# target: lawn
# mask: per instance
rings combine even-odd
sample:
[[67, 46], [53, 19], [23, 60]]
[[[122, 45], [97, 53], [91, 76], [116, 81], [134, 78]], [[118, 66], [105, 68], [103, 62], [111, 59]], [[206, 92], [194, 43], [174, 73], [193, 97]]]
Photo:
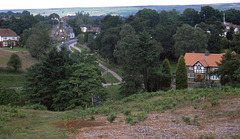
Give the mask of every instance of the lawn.
[[13, 49], [11, 48], [4, 48], [4, 50], [15, 51], [28, 51], [28, 49], [26, 48], [14, 47]]
[[111, 86], [106, 86], [105, 88], [105, 92], [106, 90], [108, 100], [117, 101], [117, 100], [121, 100], [123, 98], [120, 94], [120, 89], [121, 85], [113, 85]]
[[79, 45], [81, 44], [76, 44], [75, 46], [79, 48], [82, 52], [90, 52], [88, 49], [84, 48], [81, 46]]
[[2, 87], [7, 87], [5, 88], [12, 87], [22, 87], [24, 84], [25, 80], [24, 73], [20, 72], [12, 72], [5, 69], [1, 69], [0, 67], [0, 87], [1, 85], [0, 89]]
[[112, 74], [108, 72], [109, 73], [104, 74], [103, 77], [105, 79], [106, 83], [116, 83], [120, 81], [112, 75]]
[[123, 74], [122, 68], [120, 66], [112, 64], [110, 64], [106, 62], [99, 58], [98, 61], [100, 63], [107, 67], [109, 69], [115, 72], [120, 76], [124, 75]]

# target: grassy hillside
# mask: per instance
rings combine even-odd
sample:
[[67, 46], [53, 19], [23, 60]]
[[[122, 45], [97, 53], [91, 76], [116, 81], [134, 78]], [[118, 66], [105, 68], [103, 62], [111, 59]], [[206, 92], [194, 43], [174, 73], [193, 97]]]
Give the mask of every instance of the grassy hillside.
[[240, 113], [239, 102], [240, 104], [240, 89], [236, 89], [225, 87], [221, 89], [198, 89], [190, 91], [184, 90], [172, 90], [165, 92], [160, 92], [136, 94], [118, 101], [116, 101], [109, 103], [111, 101], [106, 102], [103, 106], [95, 108], [89, 108], [85, 110], [79, 109], [63, 112], [56, 112], [33, 110], [21, 109], [17, 108], [13, 109], [7, 106], [1, 106], [0, 113], [0, 138], [62, 138], [66, 137], [79, 138], [136, 138], [146, 137], [165, 138], [198, 138], [202, 137], [215, 138], [236, 138], [240, 137], [239, 129]]
[[0, 67], [7, 67], [7, 62], [8, 62], [10, 58], [12, 53], [16, 53], [20, 58], [22, 63], [22, 70], [24, 71], [32, 65], [38, 62], [35, 58], [31, 57], [31, 55], [27, 52], [18, 51], [14, 52], [7, 51], [0, 49]]

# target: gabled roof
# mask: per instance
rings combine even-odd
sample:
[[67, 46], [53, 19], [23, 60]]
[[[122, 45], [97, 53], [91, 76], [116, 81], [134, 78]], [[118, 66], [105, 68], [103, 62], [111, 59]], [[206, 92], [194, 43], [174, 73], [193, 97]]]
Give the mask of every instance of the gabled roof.
[[3, 37], [8, 37], [17, 36], [17, 34], [13, 31], [10, 29], [0, 29], [0, 36]]
[[184, 57], [185, 59], [186, 66], [192, 66], [197, 62], [199, 61], [204, 67], [218, 67], [217, 62], [221, 62], [220, 61], [222, 58], [223, 54], [210, 54], [207, 56], [205, 56], [205, 53], [186, 53]]

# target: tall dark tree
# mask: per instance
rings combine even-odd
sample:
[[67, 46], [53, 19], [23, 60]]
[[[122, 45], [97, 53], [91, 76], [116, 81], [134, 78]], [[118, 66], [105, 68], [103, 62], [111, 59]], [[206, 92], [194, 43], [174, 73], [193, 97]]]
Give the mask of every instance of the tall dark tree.
[[163, 76], [161, 82], [161, 88], [165, 89], [169, 89], [171, 85], [172, 77], [171, 71], [171, 67], [170, 63], [168, 59], [166, 59], [163, 61], [162, 68], [162, 72]]
[[232, 26], [229, 31], [228, 31], [226, 36], [228, 40], [232, 40], [233, 39], [234, 29]]
[[208, 45], [207, 50], [211, 53], [219, 53], [221, 50], [221, 39], [223, 39], [219, 36], [218, 32], [216, 32], [212, 31], [210, 36], [208, 40]]
[[224, 54], [222, 60], [221, 59], [220, 63], [217, 63], [219, 67], [217, 73], [220, 77], [220, 81], [222, 85], [230, 85], [236, 87], [240, 87], [240, 69], [239, 65], [240, 63], [240, 58], [235, 52], [229, 51], [228, 52]]
[[127, 24], [122, 27], [122, 29], [120, 33], [120, 42], [119, 40], [117, 44], [114, 53], [114, 55], [117, 59], [118, 63], [122, 65], [124, 73], [123, 74], [123, 81], [124, 83], [121, 88], [121, 94], [124, 96], [128, 96], [132, 94], [138, 93], [142, 88], [142, 83], [143, 83], [142, 79], [140, 75], [140, 58], [141, 58], [139, 54], [140, 52], [138, 47], [139, 43], [139, 39], [134, 29], [131, 25]]
[[188, 88], [188, 83], [187, 72], [186, 68], [185, 61], [184, 57], [181, 55], [178, 60], [176, 71], [176, 89], [184, 89]]
[[139, 49], [138, 47], [140, 54], [139, 52], [141, 59], [140, 58], [141, 62], [140, 69], [141, 67], [141, 73], [143, 77], [145, 89], [146, 88], [147, 90], [148, 86], [148, 68], [150, 68], [155, 65], [159, 62], [160, 54], [162, 51], [161, 43], [157, 42], [156, 40], [152, 40], [150, 35], [144, 30], [139, 36], [140, 43], [139, 44]]

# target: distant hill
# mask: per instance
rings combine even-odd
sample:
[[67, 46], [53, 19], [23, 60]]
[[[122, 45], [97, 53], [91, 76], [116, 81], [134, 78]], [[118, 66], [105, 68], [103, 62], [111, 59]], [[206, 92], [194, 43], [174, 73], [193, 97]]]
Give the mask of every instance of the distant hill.
[[[138, 6], [118, 7], [106, 7], [86, 8], [77, 7], [73, 8], [63, 8], [43, 9], [26, 9], [16, 10], [12, 10], [10, 11], [17, 12], [22, 12], [23, 10], [27, 10], [33, 14], [35, 15], [38, 14], [45, 15], [49, 15], [52, 13], [56, 13], [60, 15], [62, 17], [68, 15], [73, 15], [78, 12], [88, 13], [92, 16], [99, 16], [111, 14], [112, 15], [119, 15], [125, 17], [135, 14], [138, 11], [145, 8], [154, 9], [159, 12], [163, 10], [169, 11], [173, 9], [175, 9], [178, 11], [182, 12], [187, 8], [193, 8], [196, 10], [200, 11], [202, 6], [207, 6], [205, 5], [168, 5], [166, 6], [161, 5], [157, 6]], [[227, 3], [223, 4], [209, 4], [207, 5], [211, 6], [216, 9], [222, 10], [226, 10], [231, 8], [240, 9], [240, 3]], [[0, 10], [0, 12], [6, 12], [10, 10], [8, 10]]]

